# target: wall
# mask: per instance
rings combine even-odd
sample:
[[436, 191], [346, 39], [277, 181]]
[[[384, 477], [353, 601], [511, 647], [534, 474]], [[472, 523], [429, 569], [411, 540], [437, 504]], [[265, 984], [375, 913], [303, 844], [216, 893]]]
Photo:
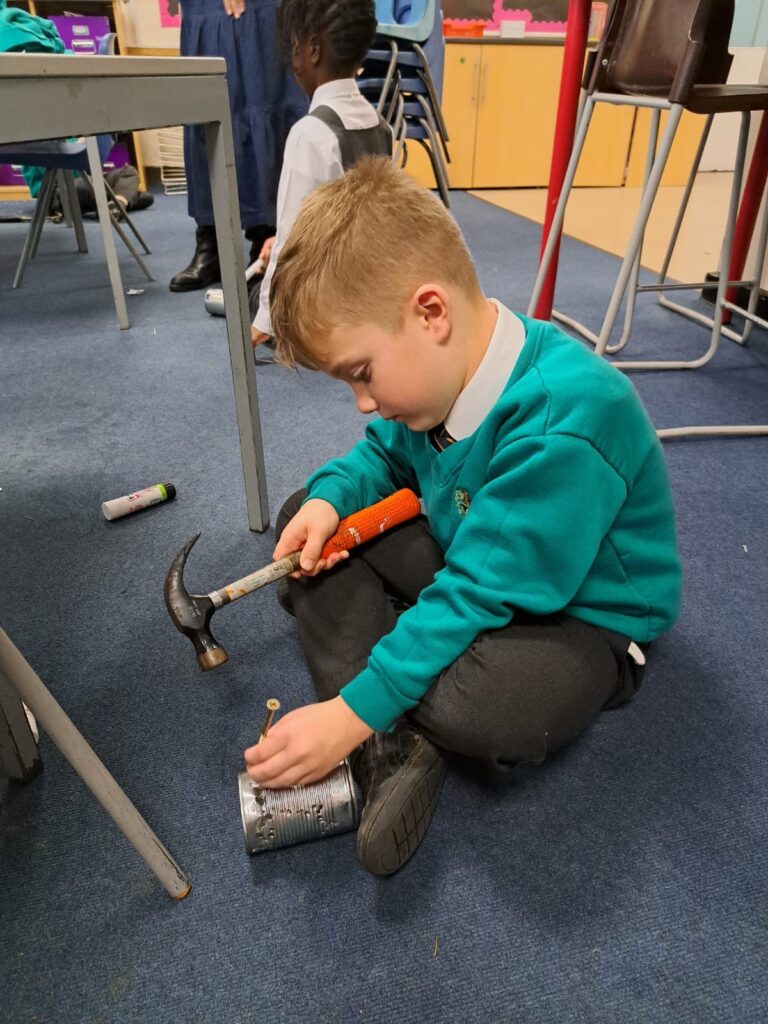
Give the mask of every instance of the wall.
[[[734, 21], [730, 41], [730, 48], [734, 58], [728, 81], [733, 84], [753, 84], [760, 80], [761, 70], [768, 46], [768, 0], [736, 0]], [[739, 115], [721, 115], [715, 118], [709, 140], [702, 159], [701, 169], [705, 171], [732, 170], [739, 125]]]

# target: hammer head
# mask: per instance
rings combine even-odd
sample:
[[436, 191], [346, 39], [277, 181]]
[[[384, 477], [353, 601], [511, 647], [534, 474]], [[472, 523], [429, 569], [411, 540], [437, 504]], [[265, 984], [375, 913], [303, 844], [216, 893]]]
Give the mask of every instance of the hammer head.
[[164, 593], [165, 603], [171, 619], [178, 630], [192, 641], [200, 668], [205, 671], [215, 668], [228, 660], [228, 653], [215, 640], [210, 630], [210, 620], [216, 609], [210, 597], [206, 595], [189, 594], [184, 584], [183, 573], [189, 553], [199, 537], [199, 532], [187, 542], [176, 556], [166, 574], [164, 582]]

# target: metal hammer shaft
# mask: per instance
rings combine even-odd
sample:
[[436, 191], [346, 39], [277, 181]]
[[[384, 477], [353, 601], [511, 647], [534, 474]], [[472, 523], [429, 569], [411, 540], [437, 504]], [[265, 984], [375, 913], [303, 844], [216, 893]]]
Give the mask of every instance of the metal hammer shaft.
[[258, 570], [218, 590], [212, 591], [208, 595], [215, 608], [219, 608], [284, 577], [298, 569], [301, 555], [301, 551], [297, 551]]

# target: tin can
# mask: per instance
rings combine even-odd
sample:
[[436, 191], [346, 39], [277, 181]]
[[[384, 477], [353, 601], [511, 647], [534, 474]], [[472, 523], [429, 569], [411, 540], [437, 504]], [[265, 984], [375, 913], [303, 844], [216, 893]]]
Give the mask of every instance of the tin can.
[[223, 289], [219, 287], [207, 289], [204, 296], [204, 306], [209, 315], [222, 317], [225, 316], [225, 311], [223, 293]]
[[289, 846], [310, 840], [326, 838], [356, 829], [359, 823], [359, 807], [349, 762], [345, 759], [325, 778], [313, 784], [281, 789], [263, 788], [251, 781], [245, 770], [238, 775], [239, 798], [246, 849], [251, 854]]

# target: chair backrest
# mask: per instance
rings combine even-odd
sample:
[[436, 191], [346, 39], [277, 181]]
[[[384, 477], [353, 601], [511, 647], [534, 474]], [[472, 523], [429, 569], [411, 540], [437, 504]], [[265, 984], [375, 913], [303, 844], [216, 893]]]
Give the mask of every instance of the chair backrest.
[[732, 59], [728, 45], [734, 13], [734, 0], [614, 0], [602, 42], [598, 51], [589, 91], [596, 91], [669, 98], [673, 102], [684, 102], [695, 84], [722, 84], [726, 80]]
[[377, 34], [411, 42], [422, 43], [428, 39], [435, 25], [436, 9], [436, 0], [376, 0], [375, 8], [378, 25]]

